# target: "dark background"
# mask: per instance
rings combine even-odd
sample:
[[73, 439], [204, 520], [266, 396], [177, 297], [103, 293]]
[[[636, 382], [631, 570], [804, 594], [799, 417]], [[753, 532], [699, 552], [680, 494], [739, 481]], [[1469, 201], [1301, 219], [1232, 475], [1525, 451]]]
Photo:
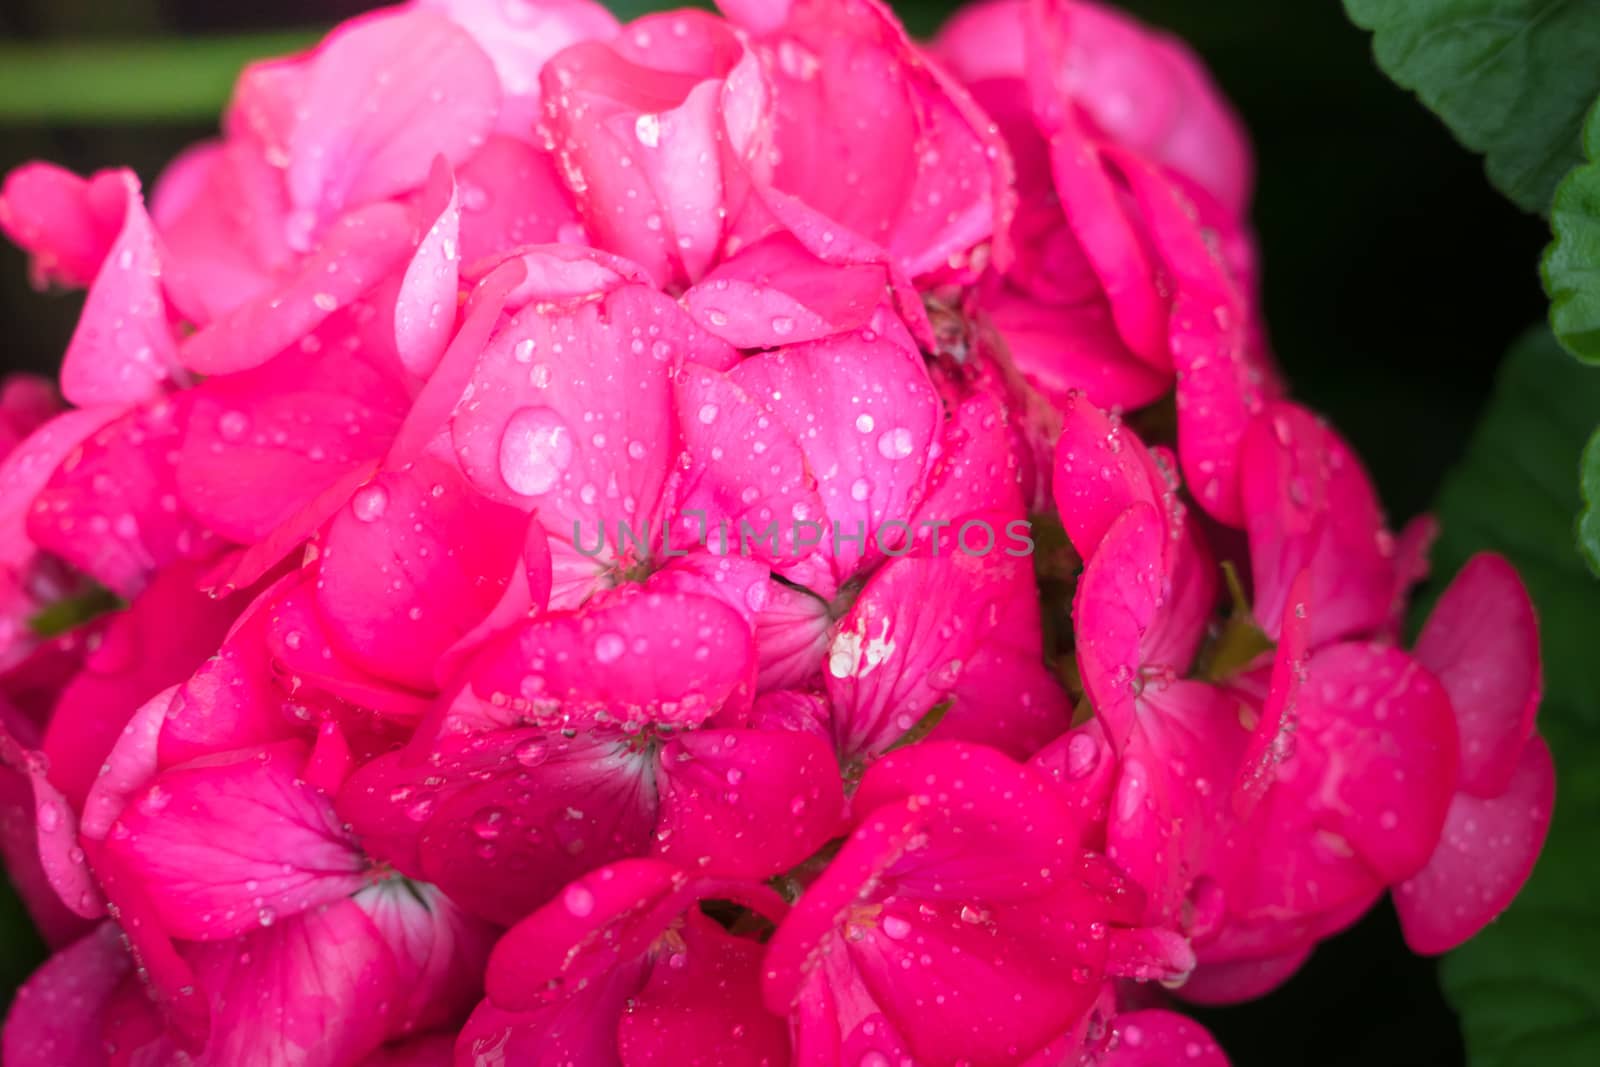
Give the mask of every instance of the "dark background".
[[[1367, 459], [1396, 524], [1425, 509], [1444, 472], [1457, 460], [1509, 341], [1545, 313], [1535, 263], [1548, 234], [1541, 221], [1521, 214], [1488, 187], [1479, 163], [1407, 94], [1388, 83], [1372, 64], [1367, 36], [1344, 20], [1338, 0], [1123, 0], [1122, 6], [1183, 35], [1204, 55], [1254, 133], [1259, 165], [1255, 216], [1264, 253], [1266, 306], [1275, 349], [1300, 398], [1328, 415]], [[1287, 987], [1249, 1006], [1200, 1013], [1239, 1067], [1459, 1064], [1463, 1056], [1454, 1017], [1438, 992], [1433, 963], [1407, 955], [1386, 904], [1351, 931], [1327, 943]], [[376, 5], [340, 0], [0, 0], [0, 46], [316, 26]], [[213, 132], [214, 123], [58, 127], [0, 121], [0, 171], [37, 156], [80, 170], [130, 163], [148, 183], [180, 146]], [[0, 359], [6, 369], [53, 370], [68, 337], [81, 298], [30, 292], [21, 255], [0, 249]], [[34, 963], [39, 947], [12, 923], [16, 905], [0, 885], [0, 995]], [[916, 32], [930, 33], [956, 4], [942, 0], [903, 0], [895, 5]], [[623, 12], [649, 6], [649, 0], [620, 0]]]

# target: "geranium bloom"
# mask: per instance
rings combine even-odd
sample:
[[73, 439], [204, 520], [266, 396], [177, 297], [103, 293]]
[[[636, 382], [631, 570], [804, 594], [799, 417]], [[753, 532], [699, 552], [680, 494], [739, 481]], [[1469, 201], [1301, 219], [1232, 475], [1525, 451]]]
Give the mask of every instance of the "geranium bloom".
[[1251, 163], [1242, 130], [1192, 52], [1128, 18], [1088, 3], [1002, 0], [963, 13], [925, 50], [878, 0], [745, 0], [620, 24], [589, 0], [420, 0], [348, 21], [309, 52], [248, 67], [214, 139], [182, 155], [146, 196], [131, 172], [20, 167], [0, 191], [0, 227], [30, 255], [36, 282], [88, 288], [58, 385], [17, 378], [0, 391], [0, 857], [55, 954], [20, 991], [2, 1041], [16, 1067], [526, 1064], [889, 1067], [1222, 1064], [1224, 1055], [1172, 997], [1229, 1001], [1263, 993], [1389, 890], [1419, 952], [1458, 945], [1506, 907], [1532, 868], [1553, 803], [1550, 756], [1533, 728], [1539, 690], [1536, 620], [1515, 572], [1492, 556], [1468, 564], [1408, 652], [1398, 637], [1409, 589], [1426, 572], [1427, 522], [1391, 536], [1361, 464], [1334, 432], [1288, 400], [1266, 354], [1247, 217]]

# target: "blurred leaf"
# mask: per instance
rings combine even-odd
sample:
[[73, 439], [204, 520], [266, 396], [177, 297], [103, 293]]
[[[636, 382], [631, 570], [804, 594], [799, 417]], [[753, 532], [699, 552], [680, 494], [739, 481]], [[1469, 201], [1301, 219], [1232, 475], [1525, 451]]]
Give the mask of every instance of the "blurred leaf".
[[1541, 328], [1523, 337], [1502, 367], [1496, 390], [1462, 463], [1445, 482], [1436, 508], [1444, 529], [1434, 559], [1442, 580], [1478, 550], [1499, 550], [1518, 567], [1539, 610], [1546, 690], [1538, 724], [1553, 749], [1558, 773], [1557, 809], [1544, 853], [1529, 884], [1506, 915], [1445, 961], [1442, 972], [1445, 991], [1459, 1011], [1474, 1067], [1589, 1065], [1600, 1061], [1600, 917], [1592, 905], [1600, 876], [1600, 664], [1593, 645], [1600, 628], [1600, 588], [1572, 548], [1572, 524], [1581, 506], [1572, 475], [1600, 404], [1600, 374], [1568, 359], [1548, 332]]
[[3, 1011], [15, 989], [45, 957], [46, 950], [19, 898], [4, 877], [0, 875], [0, 1013]]
[[1600, 429], [1590, 439], [1583, 453], [1580, 475], [1581, 479], [1581, 490], [1585, 507], [1578, 524], [1578, 542], [1592, 571], [1600, 577]]
[[1561, 344], [1576, 357], [1592, 363], [1600, 362], [1600, 104], [1590, 111], [1584, 138], [1588, 163], [1575, 168], [1558, 187], [1552, 206], [1551, 221], [1555, 236], [1543, 260], [1542, 273], [1546, 291], [1551, 300], [1550, 321]]
[[1425, 105], [1440, 116], [1464, 145], [1486, 156], [1489, 180], [1526, 211], [1545, 212], [1558, 181], [1581, 160], [1579, 135], [1585, 113], [1600, 91], [1600, 0], [1344, 0], [1351, 20], [1374, 33], [1374, 50], [1379, 65], [1394, 81], [1416, 93]]
[[33, 44], [0, 43], [0, 123], [21, 124], [163, 120], [213, 119], [219, 114], [241, 69], [254, 59], [300, 51], [316, 40], [316, 31], [290, 31], [260, 34], [162, 40]]

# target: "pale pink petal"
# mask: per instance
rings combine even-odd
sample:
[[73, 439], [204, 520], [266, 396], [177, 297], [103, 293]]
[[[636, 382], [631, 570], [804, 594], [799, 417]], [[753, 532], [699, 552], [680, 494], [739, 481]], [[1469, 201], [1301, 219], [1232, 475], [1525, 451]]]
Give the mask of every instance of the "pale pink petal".
[[315, 219], [330, 220], [347, 210], [420, 187], [437, 155], [457, 165], [480, 147], [495, 125], [501, 94], [493, 64], [468, 33], [445, 18], [429, 12], [378, 13], [346, 23], [321, 45], [308, 63], [294, 125], [286, 146], [289, 160], [285, 178], [293, 206]]
[[399, 282], [394, 312], [394, 338], [399, 361], [412, 373], [425, 378], [433, 371], [450, 341], [456, 321], [457, 295], [461, 264], [459, 187], [441, 156], [418, 206], [424, 231]]
[[381, 203], [349, 213], [332, 225], [314, 254], [306, 258], [295, 273], [282, 284], [262, 292], [232, 308], [183, 342], [179, 356], [184, 366], [202, 375], [229, 374], [258, 367], [316, 332], [334, 313], [352, 306], [397, 270], [402, 269], [415, 247], [415, 228], [405, 208], [395, 203]]
[[[583, 239], [583, 229], [572, 195], [563, 184], [553, 155], [514, 137], [496, 135], [456, 170], [459, 190], [462, 263], [470, 271], [477, 263], [520, 247]], [[504, 0], [464, 0], [498, 10], [505, 8]], [[585, 0], [571, 0], [572, 6], [589, 6]], [[458, 4], [463, 0], [438, 0]]]
[[434, 886], [391, 878], [360, 892], [353, 899], [366, 913], [393, 954], [397, 972], [397, 991], [402, 999], [390, 1028], [392, 1034], [413, 1034], [452, 1024], [465, 1017], [481, 996], [483, 970], [498, 929], [466, 913]]
[[414, 7], [440, 12], [465, 29], [493, 61], [503, 91], [496, 129], [512, 136], [532, 140], [540, 115], [540, 70], [553, 56], [578, 40], [606, 39], [617, 33], [617, 21], [605, 7], [590, 0], [417, 0]]

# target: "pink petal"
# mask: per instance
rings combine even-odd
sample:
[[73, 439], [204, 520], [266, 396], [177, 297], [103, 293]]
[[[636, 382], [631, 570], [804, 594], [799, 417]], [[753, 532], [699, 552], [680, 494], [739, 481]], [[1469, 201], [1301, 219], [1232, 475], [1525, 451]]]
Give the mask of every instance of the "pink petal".
[[[253, 545], [266, 539], [332, 487], [341, 485], [358, 468], [384, 454], [408, 405], [401, 383], [389, 368], [363, 359], [359, 353], [324, 354], [297, 349], [250, 371], [211, 378], [193, 392], [194, 408], [177, 465], [181, 502], [208, 526], [241, 543]], [[326, 501], [326, 510], [302, 536], [327, 519], [340, 501]]]
[[293, 129], [288, 138], [286, 182], [294, 208], [320, 219], [332, 219], [347, 209], [394, 196], [420, 186], [437, 155], [457, 165], [482, 144], [496, 123], [501, 91], [493, 65], [469, 34], [445, 18], [423, 11], [375, 14], [346, 23], [321, 45], [308, 64]]
[[511, 924], [551, 898], [569, 880], [609, 861], [644, 852], [656, 818], [656, 798], [648, 783], [649, 760], [619, 739], [601, 739], [582, 734], [575, 738], [526, 729], [442, 740], [437, 749], [414, 761], [401, 752], [380, 757], [357, 771], [343, 788], [338, 801], [339, 814], [353, 825], [366, 850], [411, 875], [434, 882], [469, 912], [500, 923]]
[[144, 209], [138, 181], [131, 171], [119, 171], [116, 175], [123, 188], [124, 216], [121, 228], [98, 270], [62, 363], [61, 382], [63, 395], [77, 407], [133, 403], [158, 397], [176, 365], [176, 345], [160, 278], [162, 265], [153, 227]]
[[11, 734], [5, 723], [0, 722], [0, 768], [18, 775], [29, 785], [33, 831], [32, 852], [49, 886], [68, 909], [83, 918], [97, 918], [104, 914], [105, 902], [84, 861], [84, 854], [78, 842], [79, 824], [78, 815], [47, 777], [47, 761], [43, 754], [25, 749]]
[[137, 597], [158, 570], [181, 561], [205, 559], [218, 552], [217, 538], [179, 501], [179, 474], [175, 456], [195, 411], [188, 392], [140, 406], [96, 431], [71, 452], [34, 499], [28, 521], [28, 533], [37, 546], [68, 561], [125, 598]]
[[478, 623], [498, 600], [522, 546], [525, 520], [520, 513], [484, 500], [449, 465], [425, 457], [406, 470], [384, 473], [362, 488], [334, 516], [321, 542], [315, 602], [335, 650], [364, 670], [423, 692], [432, 688], [435, 661], [451, 645]]
[[203, 1057], [206, 1062], [237, 1064], [241, 1067], [334, 1067], [358, 1061], [377, 1048], [387, 1035], [390, 1013], [400, 1009], [402, 992], [391, 953], [369, 916], [354, 901], [338, 900], [230, 941], [192, 946], [196, 974], [211, 1003], [214, 1026]]
[[1077, 641], [1077, 656], [1085, 691], [1114, 746], [1120, 749], [1135, 725], [1137, 696], [1144, 683], [1142, 645], [1159, 619], [1163, 575], [1160, 560], [1166, 538], [1153, 508], [1146, 504], [1134, 504], [1114, 522], [1089, 560], [1074, 597], [1073, 618]]
[[803, 861], [843, 829], [844, 792], [832, 747], [818, 735], [796, 732], [709, 729], [684, 734], [661, 748], [658, 784], [661, 805], [654, 853], [686, 869], [708, 874], [761, 879], [776, 875]]
[[1291, 583], [1278, 630], [1279, 642], [1274, 654], [1268, 696], [1259, 721], [1253, 730], [1235, 782], [1232, 805], [1236, 816], [1247, 817], [1274, 779], [1277, 766], [1293, 751], [1293, 731], [1298, 728], [1298, 702], [1307, 677], [1307, 660], [1310, 648], [1310, 572], [1302, 571]]
[[[904, 519], [920, 496], [940, 409], [919, 356], [893, 339], [868, 330], [759, 355], [740, 364], [731, 376], [745, 391], [764, 400], [801, 444], [826, 510], [829, 527], [820, 556], [831, 559], [831, 572], [817, 575], [841, 584], [866, 561], [883, 558], [878, 535], [893, 543], [896, 534], [886, 521]], [[831, 596], [831, 584], [815, 590]]]
[[1194, 1067], [1227, 1067], [1228, 1059], [1202, 1025], [1175, 1012], [1157, 1009], [1149, 1009], [1118, 1014], [1113, 1027], [1111, 1050], [1097, 1061], [1104, 1067], [1170, 1067], [1175, 1064], [1188, 1064]]
[[[765, 31], [756, 46], [764, 53], [775, 99], [773, 138], [778, 155], [771, 183], [846, 228], [888, 250], [911, 277], [964, 260], [973, 247], [992, 237], [1003, 262], [1010, 204], [1010, 161], [999, 135], [964, 90], [923, 56], [888, 9], [877, 2], [853, 7], [826, 0], [799, 0], [789, 5], [787, 22], [777, 29], [777, 12], [758, 15], [746, 4], [733, 13]], [[867, 111], [879, 117], [871, 124], [858, 121]]]
[[344, 833], [327, 799], [298, 779], [306, 753], [302, 745], [288, 741], [280, 745], [213, 758], [162, 772], [125, 808], [105, 840], [110, 853], [149, 888], [157, 919], [174, 936], [204, 940], [225, 939], [351, 894], [366, 881], [365, 861]]
[[[461, 215], [461, 252], [463, 265], [469, 269], [484, 260], [517, 248], [583, 238], [582, 227], [571, 193], [563, 186], [554, 156], [520, 139], [496, 135], [457, 169]], [[448, 3], [470, 3], [500, 11], [506, 6], [497, 0], [433, 0]], [[585, 0], [570, 0], [562, 6], [591, 7]], [[542, 1], [535, 10], [552, 6]], [[531, 124], [517, 135], [535, 129]]]
[[[673, 540], [687, 546], [717, 547], [720, 530], [741, 555], [749, 554], [762, 561], [789, 567], [813, 552], [823, 537], [824, 505], [799, 443], [772, 407], [742, 389], [731, 376], [688, 364], [675, 379], [675, 396], [685, 451], [676, 501], [677, 527]], [[760, 536], [775, 520], [778, 534], [763, 541]], [[808, 519], [812, 525], [803, 533], [797, 524]]]
[[1367, 635], [1383, 625], [1391, 608], [1396, 583], [1393, 540], [1385, 529], [1373, 486], [1349, 446], [1302, 408], [1280, 403], [1270, 407], [1253, 421], [1241, 444], [1241, 490], [1248, 517], [1257, 620], [1269, 634], [1275, 633], [1292, 582], [1302, 568], [1310, 571], [1310, 641], [1313, 647], [1344, 637]]
[[0, 564], [23, 571], [37, 550], [27, 532], [28, 514], [38, 493], [48, 484], [64, 460], [86, 440], [122, 413], [116, 408], [65, 411], [34, 430], [0, 460]]
[[[752, 158], [762, 151], [768, 88], [760, 63], [726, 22], [688, 11], [640, 18], [609, 43], [580, 42], [551, 58], [541, 73], [549, 123], [559, 157], [590, 232], [599, 246], [639, 262], [661, 285], [679, 285], [700, 279], [720, 251], [726, 208], [723, 154]], [[651, 44], [657, 37], [674, 41], [670, 51]]]
[[178, 564], [159, 573], [144, 592], [125, 611], [113, 616], [99, 643], [85, 661], [82, 671], [62, 690], [42, 746], [50, 761], [51, 779], [74, 806], [81, 805], [113, 745], [136, 710], [161, 691], [188, 678], [221, 642], [245, 598], [217, 600], [195, 591], [196, 569]]
[[1056, 448], [1053, 493], [1062, 521], [1075, 549], [1084, 560], [1090, 558], [1111, 526], [1130, 505], [1141, 502], [1157, 506], [1167, 491], [1167, 482], [1153, 456], [1136, 435], [1080, 393], [1068, 395], [1061, 407], [1062, 429]]
[[35, 162], [11, 170], [0, 189], [0, 231], [32, 256], [31, 275], [38, 288], [53, 283], [75, 288], [87, 287], [98, 274], [128, 217], [126, 172], [102, 171], [87, 180], [49, 163]]
[[1436, 851], [1418, 874], [1396, 887], [1395, 902], [1407, 944], [1415, 952], [1428, 955], [1449, 951], [1473, 937], [1509, 905], [1531, 873], [1544, 843], [1555, 801], [1556, 782], [1550, 752], [1543, 739], [1536, 734], [1527, 740], [1504, 791], [1489, 799], [1463, 791], [1453, 798]]
[[569, 727], [591, 722], [696, 725], [726, 704], [747, 704], [754, 668], [753, 639], [745, 619], [725, 603], [707, 596], [631, 584], [620, 587], [578, 612], [555, 612], [524, 625], [482, 656], [472, 671], [476, 694], [527, 722], [543, 720]]
[[1438, 601], [1417, 639], [1414, 656], [1438, 678], [1452, 701], [1461, 742], [1460, 791], [1484, 798], [1501, 796], [1528, 759], [1523, 743], [1532, 735], [1542, 689], [1537, 614], [1518, 573], [1502, 556], [1484, 553], [1469, 560]]
[[1081, 392], [1095, 405], [1135, 410], [1160, 398], [1171, 386], [1171, 377], [1130, 353], [1116, 331], [1110, 310], [1103, 300], [1068, 306], [1040, 303], [1012, 290], [1000, 289], [983, 303], [1023, 374], [1055, 404], [1065, 408], [1074, 392]]
[[416, 245], [414, 227], [407, 211], [399, 204], [381, 203], [346, 214], [330, 227], [318, 248], [281, 284], [235, 306], [183, 342], [179, 356], [184, 366], [202, 375], [230, 374], [257, 368], [313, 334], [337, 312], [352, 307], [392, 274], [403, 269]]
[[982, 557], [947, 547], [941, 554], [925, 548], [888, 562], [873, 576], [837, 627], [827, 650], [825, 685], [833, 706], [836, 743], [842, 760], [869, 759], [888, 749], [950, 695], [983, 639], [999, 624], [1004, 590], [991, 580], [991, 565]]
[[400, 280], [394, 313], [394, 332], [397, 355], [406, 369], [421, 377], [428, 377], [443, 355], [456, 322], [457, 294], [461, 263], [460, 237], [461, 217], [458, 186], [441, 157], [418, 206], [425, 229]]
[[482, 973], [498, 930], [463, 911], [434, 886], [392, 878], [364, 890], [352, 898], [366, 913], [393, 954], [397, 972], [397, 991], [402, 999], [391, 1027], [395, 1033], [412, 1034], [454, 1024], [468, 1013], [482, 994]]
[[620, 1021], [616, 1044], [625, 1067], [667, 1067], [687, 1061], [701, 1067], [786, 1067], [790, 1053], [789, 1032], [783, 1020], [766, 1012], [760, 998], [759, 971], [763, 945], [727, 933], [713, 921], [691, 911], [680, 933], [685, 950], [652, 967], [648, 980]]
[[849, 332], [866, 324], [881, 300], [889, 281], [884, 267], [871, 264], [827, 264], [803, 247], [793, 235], [779, 232], [752, 244], [711, 269], [702, 280], [684, 295], [685, 306], [706, 329], [739, 348], [769, 348], [821, 339], [832, 334]]
[[1312, 945], [1308, 945], [1280, 955], [1227, 962], [1202, 964], [1184, 985], [1181, 996], [1187, 1001], [1204, 1005], [1220, 1005], [1240, 1003], [1258, 998], [1280, 986], [1296, 973], [1311, 955]]
[[120, 982], [132, 971], [133, 962], [119, 940], [120, 934], [114, 923], [106, 922], [94, 928], [73, 945], [56, 954], [20, 987], [8, 1014], [1, 1045], [6, 1063], [18, 1067], [100, 1067], [108, 1063], [101, 1033], [101, 1016]]
[[552, 57], [570, 45], [581, 40], [610, 38], [617, 30], [617, 22], [608, 10], [591, 0], [418, 0], [414, 7], [440, 12], [465, 29], [492, 59], [502, 88], [502, 101], [496, 129], [514, 137], [533, 138], [540, 116], [539, 72]]
[[499, 1057], [505, 1062], [532, 1067], [568, 1067], [577, 1063], [589, 1067], [624, 1067], [617, 1048], [617, 1026], [629, 1003], [636, 997], [642, 983], [640, 964], [615, 970], [563, 1000], [528, 1012], [508, 1012], [486, 999], [479, 1005], [461, 1031], [456, 1048], [456, 1064], [473, 1064]]

